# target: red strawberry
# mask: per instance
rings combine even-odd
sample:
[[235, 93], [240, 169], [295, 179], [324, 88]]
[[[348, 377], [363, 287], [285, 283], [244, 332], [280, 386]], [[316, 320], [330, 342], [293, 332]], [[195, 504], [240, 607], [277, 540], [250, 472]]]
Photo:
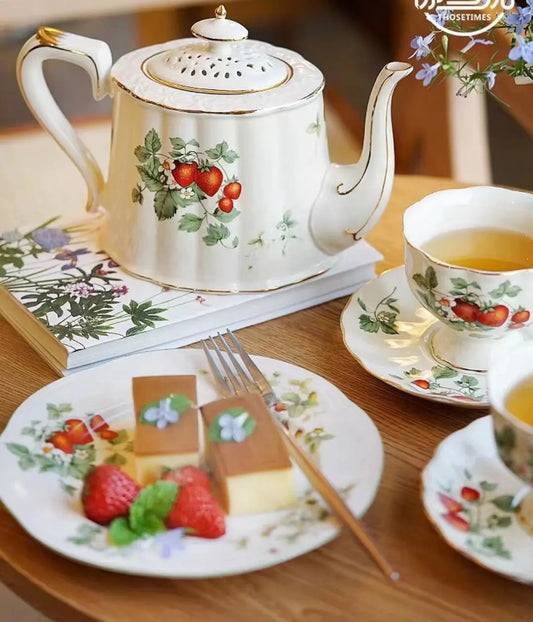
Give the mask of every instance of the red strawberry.
[[209, 196], [214, 196], [221, 186], [223, 179], [223, 174], [217, 167], [213, 166], [210, 167], [206, 166], [196, 171], [195, 176], [195, 181], [199, 188]]
[[287, 408], [286, 404], [279, 402], [274, 406], [274, 410], [277, 412], [282, 412], [287, 410]]
[[448, 512], [450, 513], [443, 514], [442, 518], [455, 528], [461, 531], [466, 532], [470, 531], [470, 526], [468, 522], [463, 518], [452, 512]]
[[477, 490], [470, 487], [463, 487], [460, 494], [462, 498], [468, 501], [477, 501], [480, 497], [480, 492]]
[[509, 314], [509, 310], [506, 306], [502, 305], [497, 305], [491, 310], [483, 311], [479, 313], [477, 319], [481, 324], [492, 327], [499, 327], [503, 325], [506, 321]]
[[512, 315], [511, 320], [514, 323], [521, 323], [519, 324], [526, 323], [530, 318], [530, 313], [528, 310], [520, 309], [520, 310], [516, 312]]
[[118, 433], [114, 431], [109, 429], [105, 429], [100, 432], [99, 433], [100, 438], [104, 440], [109, 440], [107, 441], [113, 440], [118, 437]]
[[56, 448], [67, 454], [72, 454], [74, 450], [73, 443], [69, 437], [67, 432], [57, 431], [46, 441], [52, 444]]
[[233, 200], [231, 198], [223, 197], [218, 202], [218, 206], [221, 211], [228, 213], [232, 211], [234, 206], [233, 204]]
[[94, 415], [90, 421], [90, 426], [92, 430], [98, 433], [109, 428], [109, 426], [105, 421], [101, 415]]
[[428, 380], [423, 379], [419, 379], [412, 381], [412, 383], [411, 383], [424, 390], [426, 390], [430, 388], [430, 383]]
[[172, 174], [177, 184], [178, 184], [182, 187], [187, 187], [191, 185], [195, 179], [195, 177], [197, 170], [197, 164], [194, 162], [191, 163], [175, 161], [175, 168], [172, 172]]
[[438, 493], [439, 498], [441, 502], [446, 508], [450, 513], [456, 513], [462, 511], [462, 505], [456, 501], [452, 498], [442, 493]]
[[179, 486], [194, 485], [200, 486], [210, 491], [210, 482], [208, 476], [203, 470], [191, 465], [186, 465], [186, 466], [165, 473], [161, 479], [167, 481], [175, 481]]
[[209, 491], [202, 486], [194, 485], [188, 485], [179, 489], [178, 495], [175, 503], [166, 520], [167, 526], [170, 528], [185, 527], [191, 535], [206, 538], [217, 538], [225, 534], [225, 514]]
[[478, 305], [459, 299], [455, 299], [455, 304], [452, 308], [453, 313], [466, 322], [474, 322], [477, 318], [479, 311]]
[[102, 525], [107, 525], [114, 519], [118, 517], [126, 517], [132, 503], [142, 488], [128, 475], [117, 466], [110, 464], [102, 464], [92, 469], [86, 477], [83, 486], [81, 496], [83, 506], [86, 517], [95, 522]]
[[223, 192], [226, 197], [233, 200], [237, 200], [240, 196], [242, 188], [239, 182], [234, 181], [227, 184], [224, 189]]
[[70, 441], [75, 445], [82, 445], [90, 443], [93, 441], [92, 436], [83, 421], [79, 419], [70, 419], [65, 421], [65, 430]]

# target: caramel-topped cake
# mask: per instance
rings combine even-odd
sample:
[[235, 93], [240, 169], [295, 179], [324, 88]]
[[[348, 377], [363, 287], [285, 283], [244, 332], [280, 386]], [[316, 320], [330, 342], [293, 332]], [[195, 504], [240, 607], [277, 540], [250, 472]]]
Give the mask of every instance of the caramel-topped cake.
[[248, 394], [215, 401], [201, 407], [205, 440], [205, 459], [221, 489], [225, 508], [228, 514], [239, 515], [268, 512], [285, 508], [296, 502], [292, 466], [276, 424], [259, 394]]
[[174, 469], [188, 464], [198, 466], [199, 462], [199, 434], [196, 387], [196, 377], [192, 375], [177, 376], [157, 376], [137, 377], [132, 379], [132, 386], [136, 425], [134, 441], [134, 450], [136, 458], [137, 478], [140, 483], [145, 485], [159, 478], [164, 468]]

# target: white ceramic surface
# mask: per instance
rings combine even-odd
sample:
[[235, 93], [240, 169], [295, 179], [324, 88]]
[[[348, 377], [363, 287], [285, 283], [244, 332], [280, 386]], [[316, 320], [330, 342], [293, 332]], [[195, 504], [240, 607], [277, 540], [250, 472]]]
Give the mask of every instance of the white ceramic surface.
[[[106, 208], [102, 244], [107, 253], [127, 270], [155, 281], [183, 288], [226, 292], [262, 291], [297, 282], [331, 268], [338, 253], [363, 237], [376, 223], [389, 200], [394, 173], [394, 153], [391, 118], [391, 96], [398, 82], [413, 71], [408, 63], [390, 62], [378, 76], [368, 104], [365, 139], [359, 164], [342, 166], [330, 165], [324, 126], [321, 72], [297, 53], [260, 42], [243, 40], [247, 29], [226, 19], [224, 11], [217, 9], [217, 17], [194, 24], [191, 31], [199, 38], [179, 40], [130, 52], [113, 65], [106, 43], [43, 27], [24, 45], [18, 60], [19, 85], [31, 110], [78, 166], [89, 187], [88, 209]], [[113, 97], [113, 128], [109, 174], [105, 185], [101, 171], [58, 109], [42, 78], [42, 62], [50, 57], [78, 63], [91, 75], [96, 97]]]
[[[80, 473], [92, 463], [108, 461], [125, 464], [124, 468], [130, 468], [132, 458], [130, 445], [133, 423], [131, 376], [171, 374], [197, 374], [199, 404], [216, 398], [216, 392], [202, 352], [193, 348], [134, 355], [59, 380], [45, 387], [26, 400], [15, 412], [0, 439], [0, 497], [11, 513], [30, 534], [49, 548], [78, 561], [118, 572], [166, 577], [211, 577], [242, 573], [274, 565], [313, 550], [337, 536], [339, 528], [300, 472], [296, 470], [298, 506], [287, 511], [244, 517], [228, 517], [226, 536], [215, 541], [186, 536], [182, 541], [183, 548], [164, 558], [159, 540], [151, 538], [121, 549], [107, 544], [104, 530], [82, 516], [79, 499]], [[355, 515], [363, 515], [375, 496], [383, 469], [383, 449], [378, 431], [368, 416], [326, 380], [304, 369], [272, 359], [253, 357], [272, 383], [288, 409], [279, 415], [290, 420], [290, 424], [308, 450], [314, 449], [314, 456], [324, 473], [342, 494]], [[117, 434], [115, 439], [84, 446], [68, 456], [47, 443], [46, 438], [62, 427], [64, 420], [74, 417], [86, 420], [95, 413], [101, 414]]]
[[387, 383], [403, 391], [432, 400], [470, 407], [488, 406], [486, 379], [486, 373], [472, 374], [444, 365], [433, 357], [428, 343], [437, 325], [437, 320], [416, 299], [409, 288], [403, 266], [383, 273], [357, 290], [351, 297], [341, 315], [341, 325], [345, 346], [367, 371]]
[[493, 435], [491, 417], [487, 416], [476, 420], [443, 440], [431, 460], [422, 472], [422, 500], [425, 511], [430, 521], [451, 547], [481, 566], [517, 581], [533, 584], [533, 537], [522, 529], [510, 504], [512, 499], [520, 490], [522, 483], [508, 471], [498, 457]]
[[526, 337], [525, 328], [532, 324], [533, 300], [533, 269], [493, 272], [455, 267], [423, 251], [425, 243], [439, 235], [459, 230], [488, 227], [533, 235], [533, 194], [492, 187], [474, 187], [463, 189], [447, 190], [431, 194], [407, 209], [404, 215], [405, 263], [410, 287], [422, 305], [440, 321], [442, 326], [433, 334], [432, 345], [435, 353], [443, 362], [474, 371], [481, 370], [486, 371], [500, 345], [498, 341], [505, 337], [506, 347], [524, 341]]

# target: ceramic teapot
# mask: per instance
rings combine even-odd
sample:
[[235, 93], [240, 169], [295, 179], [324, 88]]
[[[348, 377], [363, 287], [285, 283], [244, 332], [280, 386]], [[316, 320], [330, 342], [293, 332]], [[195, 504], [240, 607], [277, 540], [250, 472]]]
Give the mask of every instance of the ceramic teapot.
[[[324, 125], [323, 74], [295, 52], [247, 39], [247, 29], [228, 18], [222, 5], [211, 18], [193, 24], [191, 37], [132, 51], [113, 64], [107, 43], [43, 26], [23, 47], [18, 58], [17, 73], [21, 91], [34, 115], [72, 159], [88, 184], [88, 211], [102, 209], [101, 247], [127, 271], [163, 284], [182, 288], [223, 292], [264, 291], [300, 281], [329, 269], [341, 251], [363, 237], [376, 223], [389, 200], [394, 174], [394, 153], [391, 119], [391, 97], [397, 83], [413, 70], [409, 63], [389, 62], [378, 76], [368, 104], [362, 154], [359, 163], [342, 166], [330, 163]], [[94, 98], [113, 97], [113, 119], [110, 162], [107, 183], [94, 159], [57, 106], [45, 83], [41, 63], [48, 59], [66, 60], [84, 68], [91, 77]]]

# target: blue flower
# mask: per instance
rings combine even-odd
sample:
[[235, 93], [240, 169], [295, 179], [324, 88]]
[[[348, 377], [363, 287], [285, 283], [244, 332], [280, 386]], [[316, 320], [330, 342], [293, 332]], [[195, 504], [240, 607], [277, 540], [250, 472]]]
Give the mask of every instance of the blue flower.
[[161, 549], [160, 553], [162, 557], [166, 559], [170, 557], [172, 553], [172, 550], [182, 551], [185, 547], [183, 542], [184, 530], [183, 528], [177, 528], [164, 532], [160, 533], [155, 536], [155, 541], [159, 544], [161, 544]]
[[493, 45], [494, 43], [493, 41], [484, 39], [475, 39], [474, 37], [470, 37], [470, 41], [461, 51], [462, 54], [466, 54], [469, 50], [477, 44], [488, 45]]
[[176, 423], [179, 419], [179, 413], [170, 407], [171, 399], [168, 397], [160, 400], [159, 405], [149, 408], [144, 412], [143, 417], [146, 421], [151, 423], [155, 422], [158, 429], [162, 429], [171, 424]]
[[409, 58], [416, 57], [416, 60], [420, 60], [420, 59], [428, 56], [431, 51], [429, 46], [433, 42], [435, 35], [434, 33], [430, 33], [427, 37], [418, 36], [414, 37], [409, 45], [416, 51]]
[[70, 263], [62, 266], [61, 269], [63, 271], [71, 269], [77, 265], [78, 257], [81, 255], [90, 253], [90, 250], [86, 248], [82, 248], [72, 251], [65, 249], [61, 250], [59, 253], [54, 256], [54, 259], [63, 260], [68, 260]]
[[498, 75], [493, 71], [488, 71], [484, 73], [486, 78], [488, 88], [490, 90], [494, 87], [496, 79], [496, 75]]
[[429, 63], [423, 63], [422, 67], [414, 77], [419, 80], [423, 80], [423, 86], [428, 86], [433, 80], [437, 74], [440, 66], [438, 62], [433, 65], [429, 65]]
[[45, 250], [49, 252], [63, 247], [70, 243], [70, 236], [58, 228], [48, 227], [40, 228], [33, 232], [32, 237], [35, 242]]
[[517, 35], [521, 34], [524, 28], [528, 26], [533, 16], [533, 1], [528, 0], [528, 7], [523, 7], [517, 6], [516, 8], [517, 12], [509, 12], [505, 14], [505, 22], [507, 26], [511, 28], [514, 27]]
[[509, 58], [514, 61], [516, 61], [522, 58], [525, 62], [529, 64], [533, 63], [533, 41], [527, 41], [521, 36], [517, 36], [517, 42], [515, 47], [511, 48], [509, 54]]
[[246, 411], [237, 417], [234, 417], [229, 414], [223, 414], [217, 419], [220, 427], [220, 438], [225, 441], [231, 441], [240, 442], [244, 441], [247, 435], [246, 431], [244, 428], [244, 423], [249, 416]]
[[437, 14], [432, 14], [426, 13], [426, 18], [430, 21], [439, 26], [444, 26], [451, 16], [452, 12], [450, 9], [437, 9]]

